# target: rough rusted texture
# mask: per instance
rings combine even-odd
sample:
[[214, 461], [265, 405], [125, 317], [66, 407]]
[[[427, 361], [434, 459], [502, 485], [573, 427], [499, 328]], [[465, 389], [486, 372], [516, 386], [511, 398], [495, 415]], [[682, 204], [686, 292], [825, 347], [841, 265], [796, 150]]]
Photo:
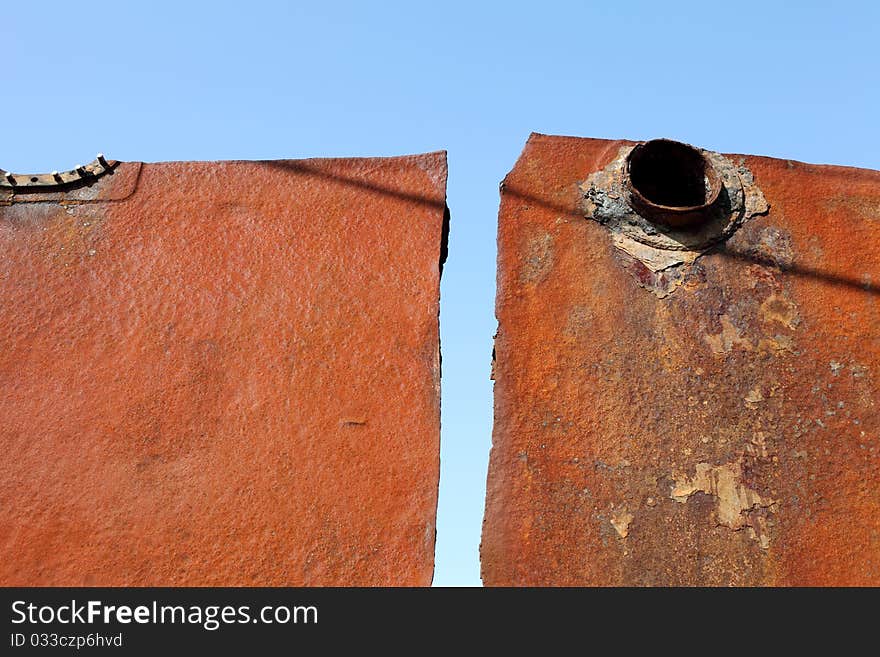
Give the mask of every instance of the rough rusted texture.
[[439, 267], [445, 228], [445, 153], [396, 158], [253, 162], [123, 164], [90, 187], [54, 196], [0, 198], [0, 345], [0, 585], [429, 585], [432, 578], [439, 457]]
[[727, 156], [748, 168], [770, 206], [769, 213], [746, 220], [725, 243], [699, 256], [684, 269], [681, 283], [662, 298], [652, 290], [654, 273], [615, 246], [608, 227], [584, 217], [583, 180], [607, 166], [630, 143], [533, 135], [502, 187], [499, 238], [494, 434], [481, 553], [483, 581], [492, 585], [880, 585], [880, 219], [880, 172], [753, 157]]

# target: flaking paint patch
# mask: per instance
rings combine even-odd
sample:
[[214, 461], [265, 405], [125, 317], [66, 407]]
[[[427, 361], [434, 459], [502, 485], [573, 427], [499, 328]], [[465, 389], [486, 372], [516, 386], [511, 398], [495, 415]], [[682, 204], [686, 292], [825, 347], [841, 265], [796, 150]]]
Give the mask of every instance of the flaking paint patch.
[[753, 405], [762, 402], [765, 398], [759, 386], [756, 386], [749, 391], [744, 398], [744, 401], [749, 405]]
[[[750, 337], [734, 323], [730, 316], [723, 313], [719, 318], [721, 329], [720, 333], [704, 334], [703, 338], [715, 356], [725, 356], [736, 348], [748, 351], [778, 355], [784, 353], [795, 353], [794, 338], [790, 335], [775, 333]], [[786, 319], [786, 327], [793, 330], [799, 322], [796, 309], [792, 304], [782, 316]]]
[[735, 346], [739, 346], [746, 350], [752, 350], [752, 345], [751, 341], [744, 337], [741, 332], [733, 323], [731, 319], [728, 315], [722, 314], [719, 319], [722, 329], [720, 333], [712, 335], [704, 335], [705, 340], [714, 354], [721, 355], [729, 353]]
[[794, 303], [783, 295], [773, 293], [760, 305], [760, 315], [763, 321], [768, 323], [775, 322], [781, 324], [787, 328], [793, 330], [797, 327], [800, 322], [800, 318], [796, 307]]
[[776, 334], [772, 336], [760, 339], [758, 343], [758, 351], [762, 353], [780, 354], [785, 353], [795, 353], [795, 344], [791, 335]]
[[669, 497], [680, 503], [685, 503], [696, 493], [701, 492], [715, 497], [717, 501], [715, 515], [717, 523], [736, 531], [749, 528], [751, 537], [758, 541], [762, 548], [766, 549], [770, 543], [766, 519], [759, 516], [751, 517], [750, 512], [762, 509], [775, 510], [778, 501], [762, 497], [758, 492], [742, 483], [742, 461], [738, 460], [731, 463], [714, 466], [706, 462], [696, 463], [694, 477], [683, 474], [674, 475], [675, 484]]
[[612, 240], [615, 247], [643, 263], [649, 270], [656, 273], [667, 269], [685, 264], [691, 265], [700, 254], [693, 251], [674, 251], [658, 249], [642, 243], [622, 233], [612, 233]]
[[751, 437], [748, 443], [746, 443], [745, 448], [746, 453], [754, 457], [765, 459], [774, 455], [770, 453], [775, 451], [772, 447], [768, 447], [766, 433], [759, 431]]
[[612, 514], [610, 522], [621, 538], [626, 538], [629, 532], [629, 528], [634, 518], [633, 514], [623, 507]]

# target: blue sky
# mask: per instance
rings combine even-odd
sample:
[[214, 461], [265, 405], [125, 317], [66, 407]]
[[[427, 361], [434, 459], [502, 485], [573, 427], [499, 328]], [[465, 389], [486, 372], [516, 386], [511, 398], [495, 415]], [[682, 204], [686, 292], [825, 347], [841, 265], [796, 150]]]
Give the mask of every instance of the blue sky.
[[114, 159], [151, 161], [393, 155], [446, 149], [449, 153], [450, 254], [442, 281], [443, 421], [435, 585], [479, 585], [478, 547], [492, 419], [492, 393], [489, 378], [495, 283], [495, 237], [499, 182], [512, 167], [530, 131], [607, 138], [669, 137], [724, 152], [750, 153], [880, 169], [880, 2], [648, 2], [416, 3], [170, 2], [155, 0], [140, 3], [20, 2], [0, 20], [4, 60], [3, 88], [4, 132], [0, 168], [21, 172], [61, 170], [91, 159], [99, 149]]

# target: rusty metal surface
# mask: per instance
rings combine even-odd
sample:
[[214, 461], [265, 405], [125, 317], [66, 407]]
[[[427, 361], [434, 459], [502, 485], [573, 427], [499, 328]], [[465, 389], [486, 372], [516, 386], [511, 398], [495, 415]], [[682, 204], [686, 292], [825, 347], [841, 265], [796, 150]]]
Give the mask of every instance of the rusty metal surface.
[[0, 199], [0, 399], [0, 585], [426, 585], [431, 583], [439, 464], [439, 265], [445, 230], [445, 153], [394, 158], [251, 162], [123, 164], [88, 188]]
[[725, 242], [664, 266], [677, 272], [675, 285], [661, 281], [667, 269], [623, 248], [609, 226], [583, 214], [590, 206], [588, 179], [612, 165], [633, 143], [533, 135], [503, 185], [498, 236], [498, 333], [495, 346], [495, 421], [481, 553], [483, 581], [492, 585], [880, 585], [880, 243], [880, 172], [747, 156], [727, 156], [761, 191], [770, 209], [757, 205]]

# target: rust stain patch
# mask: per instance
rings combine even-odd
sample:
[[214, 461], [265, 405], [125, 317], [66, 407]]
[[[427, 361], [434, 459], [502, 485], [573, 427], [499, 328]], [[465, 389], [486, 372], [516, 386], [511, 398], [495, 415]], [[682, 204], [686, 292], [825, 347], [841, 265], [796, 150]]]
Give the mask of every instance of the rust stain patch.
[[524, 260], [521, 275], [521, 279], [524, 283], [535, 284], [540, 282], [552, 268], [553, 260], [553, 236], [547, 232], [530, 237], [526, 249], [527, 255]]

